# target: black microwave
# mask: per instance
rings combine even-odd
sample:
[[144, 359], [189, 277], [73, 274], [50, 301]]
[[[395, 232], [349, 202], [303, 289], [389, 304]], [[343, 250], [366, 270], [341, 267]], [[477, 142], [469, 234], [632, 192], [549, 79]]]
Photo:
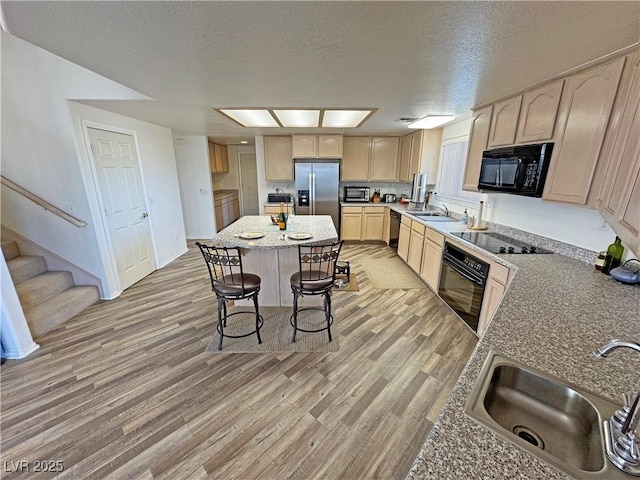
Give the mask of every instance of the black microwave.
[[553, 148], [553, 142], [533, 145], [524, 145], [488, 150], [483, 152], [478, 189], [483, 190], [495, 191], [533, 197], [541, 197], [542, 195]]

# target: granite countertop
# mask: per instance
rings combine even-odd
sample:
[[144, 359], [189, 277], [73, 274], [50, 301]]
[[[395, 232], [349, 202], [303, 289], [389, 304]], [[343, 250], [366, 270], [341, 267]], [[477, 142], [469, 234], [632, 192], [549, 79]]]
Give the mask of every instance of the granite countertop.
[[[640, 385], [640, 354], [628, 349], [619, 349], [605, 359], [596, 359], [593, 352], [613, 338], [640, 340], [640, 287], [622, 284], [595, 270], [592, 263], [581, 260], [586, 254], [577, 250], [576, 259], [561, 254], [525, 255], [502, 255], [483, 254], [518, 269], [487, 331], [477, 346], [426, 441], [407, 478], [412, 479], [466, 479], [489, 478], [520, 479], [564, 479], [572, 477], [510, 443], [465, 415], [464, 410], [467, 399], [478, 378], [482, 366], [491, 350], [621, 403], [622, 393], [635, 393]], [[426, 225], [450, 237], [450, 233], [465, 227], [461, 223], [424, 221]], [[543, 244], [557, 252], [568, 246]], [[456, 241], [481, 251], [474, 245], [453, 236]]]
[[[243, 216], [224, 229], [214, 235], [213, 240], [219, 242], [226, 247], [238, 247], [250, 249], [269, 249], [294, 247], [300, 244], [309, 244], [338, 241], [338, 235], [331, 216], [327, 215], [305, 216], [296, 216], [290, 215], [286, 231], [280, 231], [278, 225], [274, 225], [268, 215]], [[238, 236], [244, 232], [255, 232], [264, 233], [263, 237], [255, 239], [243, 239]], [[295, 240], [288, 237], [295, 233], [309, 233], [313, 236], [307, 240]]]

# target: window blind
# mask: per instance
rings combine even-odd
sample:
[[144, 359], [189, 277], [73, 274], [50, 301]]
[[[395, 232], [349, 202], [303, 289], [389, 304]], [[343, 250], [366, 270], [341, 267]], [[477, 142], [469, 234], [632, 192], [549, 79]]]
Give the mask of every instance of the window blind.
[[463, 191], [462, 188], [468, 145], [468, 141], [461, 142], [442, 145], [440, 174], [436, 190], [438, 195], [456, 198], [474, 203], [480, 200], [480, 193], [476, 192]]

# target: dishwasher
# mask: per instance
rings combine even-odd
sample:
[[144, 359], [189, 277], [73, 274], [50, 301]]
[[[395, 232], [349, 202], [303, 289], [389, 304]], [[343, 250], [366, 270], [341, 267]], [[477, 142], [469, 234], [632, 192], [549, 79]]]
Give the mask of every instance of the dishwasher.
[[391, 209], [390, 214], [390, 229], [389, 246], [394, 247], [396, 250], [398, 246], [399, 230], [401, 218], [401, 214]]

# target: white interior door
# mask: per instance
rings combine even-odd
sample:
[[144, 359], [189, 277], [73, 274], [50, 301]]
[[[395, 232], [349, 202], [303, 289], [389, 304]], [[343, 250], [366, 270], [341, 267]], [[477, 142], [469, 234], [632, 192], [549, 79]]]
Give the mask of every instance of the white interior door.
[[141, 174], [137, 158], [134, 138], [129, 135], [89, 128], [89, 134], [101, 195], [122, 289], [126, 289], [155, 270], [156, 270], [145, 199], [142, 187]]
[[249, 153], [239, 152], [240, 165], [241, 185], [241, 190], [243, 209], [243, 215], [260, 215], [258, 195], [256, 157], [255, 153]]

